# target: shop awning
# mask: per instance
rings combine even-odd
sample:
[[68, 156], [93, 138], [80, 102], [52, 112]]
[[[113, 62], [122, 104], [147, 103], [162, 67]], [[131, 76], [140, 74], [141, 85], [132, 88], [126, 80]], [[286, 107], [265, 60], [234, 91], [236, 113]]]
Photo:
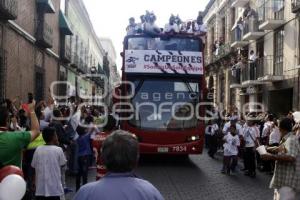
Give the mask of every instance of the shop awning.
[[55, 13], [55, 10], [54, 6], [52, 2], [52, 0], [36, 0], [36, 1], [38, 5], [39, 6], [44, 9], [46, 13]]
[[62, 12], [60, 9], [59, 16], [59, 23], [60, 31], [65, 35], [73, 35], [73, 33], [71, 29], [70, 25], [66, 17]]

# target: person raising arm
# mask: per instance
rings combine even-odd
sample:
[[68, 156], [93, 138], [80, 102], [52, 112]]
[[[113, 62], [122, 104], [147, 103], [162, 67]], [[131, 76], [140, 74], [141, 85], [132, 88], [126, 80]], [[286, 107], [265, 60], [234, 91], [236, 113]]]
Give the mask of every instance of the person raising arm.
[[31, 132], [30, 130], [31, 136], [31, 141], [33, 141], [38, 137], [40, 133], [40, 129], [39, 122], [36, 115], [35, 110], [35, 101], [34, 101], [30, 104], [29, 105], [30, 116], [31, 126]]

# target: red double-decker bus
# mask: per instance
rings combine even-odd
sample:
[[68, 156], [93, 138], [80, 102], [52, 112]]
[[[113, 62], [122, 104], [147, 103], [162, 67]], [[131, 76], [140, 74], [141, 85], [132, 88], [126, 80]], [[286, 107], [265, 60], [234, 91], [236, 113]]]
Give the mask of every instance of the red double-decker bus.
[[170, 154], [198, 154], [202, 153], [204, 138], [204, 120], [200, 119], [204, 111], [199, 104], [203, 101], [203, 92], [205, 87], [204, 72], [203, 45], [201, 40], [198, 36], [177, 34], [175, 35], [167, 35], [163, 34], [154, 36], [144, 35], [138, 35], [126, 36], [124, 40], [124, 45], [122, 75], [123, 84], [119, 88], [122, 95], [127, 97], [120, 100], [119, 105], [120, 125], [122, 130], [126, 130], [136, 135], [140, 143], [140, 151], [144, 154], [155, 154], [159, 153]]

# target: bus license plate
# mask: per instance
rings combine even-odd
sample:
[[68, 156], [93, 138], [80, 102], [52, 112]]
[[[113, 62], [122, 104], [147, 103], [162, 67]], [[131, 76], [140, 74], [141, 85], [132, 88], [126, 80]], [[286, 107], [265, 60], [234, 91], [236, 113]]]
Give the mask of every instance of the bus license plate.
[[157, 151], [160, 153], [167, 153], [169, 151], [168, 147], [158, 147]]

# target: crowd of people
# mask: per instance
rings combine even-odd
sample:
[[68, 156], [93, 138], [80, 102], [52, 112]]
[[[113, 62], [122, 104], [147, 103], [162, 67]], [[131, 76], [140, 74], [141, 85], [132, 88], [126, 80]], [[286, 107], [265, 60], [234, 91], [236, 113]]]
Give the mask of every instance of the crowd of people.
[[207, 30], [207, 29], [203, 22], [203, 17], [201, 12], [200, 11], [196, 20], [189, 20], [185, 22], [184, 22], [180, 19], [179, 15], [176, 16], [172, 14], [169, 19], [169, 21], [165, 26], [164, 28], [161, 28], [156, 25], [156, 17], [154, 13], [152, 12], [146, 11], [146, 14], [140, 16], [140, 22], [136, 24], [135, 18], [131, 17], [129, 20], [129, 24], [126, 29], [127, 33], [127, 35], [132, 35], [145, 33], [148, 34], [158, 34], [162, 33], [171, 34], [175, 34], [179, 33], [184, 34], [189, 34], [202, 36], [206, 34]]
[[[135, 135], [118, 129], [117, 121], [113, 115], [103, 116], [101, 108], [93, 106], [79, 106], [79, 103], [71, 101], [69, 106], [57, 106], [51, 97], [46, 101], [35, 102], [32, 94], [28, 94], [28, 102], [18, 105], [16, 101], [6, 100], [1, 101], [0, 110], [0, 168], [9, 165], [13, 165], [21, 168], [24, 174], [24, 178], [27, 184], [27, 192], [23, 199], [62, 199], [66, 193], [72, 190], [66, 186], [65, 175], [70, 174], [75, 176], [76, 194], [75, 199], [98, 199], [99, 195], [103, 199], [120, 199], [125, 195], [127, 199], [163, 199], [158, 190], [148, 182], [138, 178], [132, 172], [137, 165], [139, 154], [137, 139]], [[300, 120], [298, 115], [296, 119], [291, 111], [284, 119], [279, 120], [270, 113], [262, 114], [250, 113], [242, 119], [237, 113], [233, 112], [224, 120], [217, 118], [208, 122], [205, 130], [206, 142], [209, 156], [214, 158], [217, 152], [223, 152], [223, 165], [221, 172], [228, 175], [237, 173], [238, 159], [243, 159], [244, 175], [255, 178], [257, 169], [273, 175], [270, 187], [275, 188], [275, 196], [295, 196], [300, 187]], [[96, 164], [98, 182], [88, 184], [88, 170]], [[260, 154], [255, 150], [263, 145], [268, 153]], [[113, 189], [119, 185], [123, 186], [117, 192]], [[107, 120], [104, 127], [98, 126]]]
[[[148, 182], [134, 176], [132, 170], [136, 167], [138, 159], [138, 142], [134, 135], [118, 129], [117, 121], [113, 115], [103, 116], [101, 108], [94, 106], [79, 106], [80, 103], [70, 101], [70, 106], [57, 106], [51, 97], [46, 101], [41, 101], [37, 103], [33, 100], [33, 95], [29, 93], [27, 103], [19, 104], [15, 101], [7, 99], [1, 101], [0, 110], [0, 169], [5, 166], [13, 165], [22, 169], [27, 186], [27, 190], [23, 199], [33, 200], [34, 199], [38, 200], [49, 199], [53, 200], [64, 199], [66, 193], [74, 191], [66, 186], [65, 176], [68, 174], [76, 176], [75, 182], [76, 188], [76, 192], [81, 190], [74, 199], [84, 199], [83, 196], [93, 195], [87, 199], [98, 199], [98, 194], [103, 199], [116, 199], [110, 195], [122, 196], [126, 194], [134, 199], [163, 199], [158, 190]], [[96, 179], [103, 179], [103, 183], [95, 195], [91, 193], [88, 185], [84, 189], [80, 190], [81, 186], [87, 184], [88, 180], [88, 171], [95, 163], [97, 172]], [[131, 183], [125, 183], [132, 192], [125, 190], [119, 193], [115, 192], [107, 193], [106, 183], [113, 186], [110, 190], [123, 181], [122, 177], [127, 177]], [[135, 188], [139, 188], [137, 192], [134, 192]], [[105, 144], [106, 138], [108, 138], [107, 144]], [[114, 183], [110, 183], [111, 179]], [[94, 185], [93, 188], [98, 186]]]
[[[243, 162], [243, 167], [240, 171], [244, 171], [244, 175], [255, 178], [257, 169], [273, 176], [270, 187], [275, 189], [274, 199], [296, 199], [296, 193], [300, 191], [300, 117], [294, 118], [293, 112], [289, 112], [285, 118], [279, 119], [275, 118], [273, 114], [269, 113], [258, 114], [254, 113], [249, 113], [244, 119], [239, 117], [237, 113], [234, 112], [227, 115], [226, 120], [222, 121], [217, 119], [208, 122], [205, 130], [206, 146], [208, 149], [208, 154], [211, 158], [215, 158], [215, 155], [218, 151], [223, 153], [223, 165], [221, 173], [229, 175], [237, 172], [238, 159], [240, 158]], [[265, 153], [259, 153], [257, 150], [258, 147], [266, 150]]]

